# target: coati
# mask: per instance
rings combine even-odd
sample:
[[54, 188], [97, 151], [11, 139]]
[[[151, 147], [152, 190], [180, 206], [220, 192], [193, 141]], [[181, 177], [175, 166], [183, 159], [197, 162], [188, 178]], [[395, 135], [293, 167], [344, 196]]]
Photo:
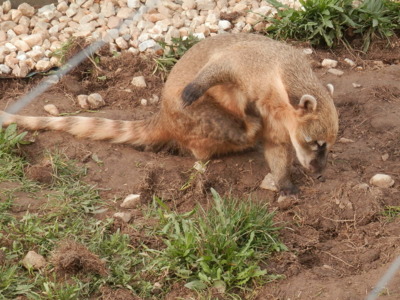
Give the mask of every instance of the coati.
[[46, 129], [64, 131], [79, 137], [97, 140], [108, 140], [114, 143], [125, 143], [138, 146], [158, 146], [173, 143], [184, 149], [190, 150], [197, 159], [205, 160], [213, 156], [243, 150], [254, 146], [257, 141], [262, 141], [266, 159], [276, 183], [283, 194], [294, 194], [299, 191], [290, 178], [290, 171], [293, 160], [293, 147], [301, 165], [316, 173], [320, 173], [326, 165], [328, 151], [334, 143], [338, 132], [338, 115], [331, 96], [334, 88], [329, 84], [327, 89], [319, 82], [302, 52], [284, 43], [276, 41], [261, 35], [242, 33], [238, 34], [222, 34], [202, 40], [187, 51], [172, 69], [164, 86], [161, 97], [161, 108], [157, 114], [145, 120], [123, 121], [85, 117], [36, 117], [13, 115], [1, 112], [5, 125], [15, 123], [27, 129], [34, 130]]

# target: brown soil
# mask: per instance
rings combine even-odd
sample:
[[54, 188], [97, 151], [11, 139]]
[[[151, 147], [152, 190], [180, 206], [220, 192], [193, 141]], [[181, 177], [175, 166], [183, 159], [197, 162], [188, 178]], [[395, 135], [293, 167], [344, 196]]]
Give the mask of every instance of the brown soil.
[[[32, 165], [38, 166], [30, 172], [46, 183], [48, 178], [38, 176], [35, 172], [44, 167], [44, 150], [60, 150], [85, 165], [89, 171], [84, 180], [104, 190], [100, 193], [104, 199], [118, 197], [122, 198], [131, 193], [141, 193], [143, 206], [152, 201], [152, 194], [162, 197], [170, 206], [179, 211], [187, 211], [199, 203], [206, 207], [209, 203], [211, 186], [223, 195], [231, 194], [247, 200], [250, 195], [254, 201], [269, 202], [272, 209], [277, 209], [276, 219], [286, 225], [280, 237], [290, 250], [273, 257], [267, 267], [269, 271], [285, 275], [285, 279], [270, 283], [259, 289], [257, 299], [363, 299], [374, 286], [394, 259], [400, 254], [400, 218], [390, 220], [382, 214], [386, 205], [400, 205], [400, 84], [400, 55], [398, 49], [384, 52], [386, 57], [376, 55], [378, 51], [372, 52], [370, 57], [356, 57], [356, 61], [363, 66], [362, 70], [351, 69], [342, 61], [346, 57], [353, 58], [344, 51], [335, 53], [320, 51], [312, 56], [317, 64], [323, 57], [337, 58], [346, 73], [341, 77], [327, 74], [325, 70], [317, 67], [316, 72], [324, 83], [333, 83], [335, 87], [335, 101], [340, 114], [340, 130], [339, 139], [343, 137], [354, 141], [349, 143], [338, 142], [333, 148], [324, 183], [314, 181], [298, 164], [294, 168], [294, 181], [302, 188], [298, 200], [281, 207], [276, 201], [277, 195], [258, 187], [268, 170], [260, 149], [214, 159], [208, 164], [206, 173], [196, 177], [187, 189], [179, 189], [188, 182], [195, 159], [190, 156], [179, 155], [166, 151], [157, 153], [142, 151], [129, 146], [80, 140], [64, 133], [46, 132], [30, 136], [35, 142], [22, 148]], [[99, 92], [105, 99], [107, 105], [95, 113], [83, 112], [79, 115], [98, 116], [125, 120], [144, 118], [154, 113], [160, 104], [141, 106], [139, 101], [143, 98], [149, 99], [153, 94], [160, 95], [162, 80], [161, 75], [153, 75], [153, 60], [125, 55], [119, 58], [103, 58], [99, 70], [88, 74], [84, 68], [76, 71], [24, 109], [20, 114], [35, 115], [44, 115], [43, 106], [49, 103], [55, 104], [62, 113], [72, 113], [81, 110], [76, 102], [75, 95], [81, 92]], [[36, 78], [30, 81], [12, 80], [0, 80], [0, 89], [7, 92], [0, 94], [1, 108], [9, 105], [38, 82]], [[384, 189], [368, 186], [369, 180], [376, 173], [390, 174], [396, 182], [393, 188]], [[388, 286], [382, 299], [400, 299], [400, 277], [396, 276]], [[130, 84], [132, 77], [140, 74], [145, 76], [149, 88], [141, 90], [133, 88]], [[179, 285], [171, 293], [168, 299], [194, 295]], [[126, 291], [122, 290], [117, 292], [103, 291], [103, 299], [120, 299]], [[136, 211], [134, 222], [140, 222], [141, 214]], [[99, 164], [91, 158], [95, 154], [103, 163]], [[132, 234], [132, 242], [140, 238], [140, 234]], [[352, 83], [362, 84], [360, 88], [353, 88]], [[113, 211], [109, 210], [106, 217], [112, 216]], [[119, 201], [115, 206], [115, 210], [119, 209]]]

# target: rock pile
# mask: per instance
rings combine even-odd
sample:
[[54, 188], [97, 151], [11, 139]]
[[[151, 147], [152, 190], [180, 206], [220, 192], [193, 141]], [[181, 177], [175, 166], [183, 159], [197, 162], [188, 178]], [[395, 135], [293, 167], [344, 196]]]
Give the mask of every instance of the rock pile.
[[[201, 38], [225, 32], [246, 32], [264, 27], [263, 16], [269, 14], [273, 9], [266, 1], [258, 0], [185, 0], [178, 1], [168, 0], [58, 0], [57, 4], [46, 5], [37, 10], [27, 3], [23, 3], [15, 9], [11, 9], [11, 1], [5, 1], [0, 8], [0, 74], [21, 77], [25, 77], [31, 70], [46, 71], [52, 67], [60, 65], [60, 58], [52, 54], [74, 38], [86, 38], [90, 40], [102, 39], [110, 44], [110, 50], [114, 52], [129, 51], [135, 54], [146, 51], [156, 51], [159, 46], [157, 41], [162, 40], [168, 43], [172, 38], [183, 37], [193, 34]], [[290, 5], [294, 1], [285, 1]]]

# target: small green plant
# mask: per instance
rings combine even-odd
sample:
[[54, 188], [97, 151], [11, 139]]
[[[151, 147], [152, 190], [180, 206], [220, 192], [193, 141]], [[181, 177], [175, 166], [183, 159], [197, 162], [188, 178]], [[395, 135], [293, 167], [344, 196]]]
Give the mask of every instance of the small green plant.
[[18, 133], [16, 124], [11, 124], [5, 129], [4, 129], [0, 127], [0, 155], [5, 154], [9, 154], [12, 152], [22, 144], [27, 144], [30, 142], [24, 141], [24, 139], [25, 135], [26, 137], [27, 132], [19, 133], [21, 134]]
[[52, 52], [51, 56], [58, 58], [61, 64], [63, 64], [68, 60], [68, 56], [73, 48], [75, 47], [76, 43], [76, 38], [72, 37], [71, 37], [61, 45], [61, 47]]
[[399, 217], [400, 217], [400, 206], [386, 206], [383, 212], [383, 215], [389, 218], [389, 219], [393, 219]]
[[185, 286], [192, 289], [200, 290], [212, 286], [223, 292], [233, 287], [240, 287], [257, 278], [270, 279], [276, 279], [274, 275], [267, 275], [267, 271], [260, 268], [258, 264], [274, 252], [285, 250], [285, 246], [277, 240], [277, 236], [279, 229], [273, 222], [273, 213], [268, 212], [267, 207], [256, 205], [252, 203], [230, 199], [222, 199], [216, 191], [212, 189], [214, 205], [207, 213], [200, 208], [184, 214], [177, 214], [165, 209], [161, 201], [160, 218], [164, 225], [161, 232], [164, 237], [166, 248], [160, 251], [149, 250], [154, 259], [146, 270], [158, 269], [168, 273], [171, 278], [181, 278], [187, 282]]
[[266, 32], [273, 37], [279, 39], [294, 39], [308, 41], [313, 45], [326, 45], [330, 47], [343, 43], [348, 44], [349, 38], [353, 35], [360, 36], [363, 40], [362, 50], [366, 53], [373, 37], [388, 38], [396, 33], [394, 32], [400, 29], [399, 21], [400, 4], [387, 0], [365, 0], [358, 6], [353, 6], [353, 0], [298, 0], [303, 7], [300, 9], [295, 9], [283, 4], [276, 0], [266, 0], [277, 9], [277, 14], [272, 17], [266, 17], [266, 20], [272, 24], [266, 28]]
[[194, 45], [200, 40], [194, 35], [189, 35], [186, 39], [182, 38], [171, 38], [171, 45], [161, 41], [158, 42], [164, 51], [163, 55], [160, 57], [155, 59], [156, 65], [155, 71], [161, 70], [164, 72], [169, 72], [179, 59]]

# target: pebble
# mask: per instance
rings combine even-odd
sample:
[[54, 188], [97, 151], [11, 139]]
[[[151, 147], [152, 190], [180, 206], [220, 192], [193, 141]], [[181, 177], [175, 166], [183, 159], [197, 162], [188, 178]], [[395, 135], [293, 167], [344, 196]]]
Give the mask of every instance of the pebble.
[[59, 115], [59, 111], [57, 107], [53, 104], [48, 104], [43, 107], [45, 111], [54, 116], [58, 116]]
[[83, 95], [78, 95], [77, 98], [78, 103], [81, 108], [85, 109], [89, 109], [90, 107], [88, 101], [88, 95], [85, 95], [81, 94]]
[[345, 73], [343, 71], [338, 69], [333, 68], [329, 68], [331, 69], [328, 69], [328, 73], [330, 73], [337, 76], [341, 76]]
[[88, 95], [87, 102], [88, 104], [91, 109], [96, 109], [101, 107], [105, 105], [105, 102], [103, 98], [100, 94], [96, 93], [95, 93]]
[[335, 68], [337, 66], [338, 62], [338, 61], [331, 59], [324, 59], [321, 64], [322, 67], [329, 68]]
[[352, 85], [354, 88], [358, 88], [362, 87], [362, 85], [357, 83], [352, 83]]
[[375, 174], [370, 180], [370, 184], [381, 188], [388, 188], [394, 185], [394, 181], [390, 175], [382, 174]]
[[346, 58], [344, 60], [349, 66], [354, 67], [356, 66], [356, 64], [353, 60]]
[[28, 269], [32, 268], [36, 270], [43, 268], [46, 264], [46, 261], [44, 257], [34, 251], [29, 251], [26, 255], [22, 261], [22, 265], [26, 268]]
[[131, 220], [132, 216], [131, 213], [127, 212], [118, 212], [113, 215], [115, 219], [116, 218], [120, 219], [124, 222], [127, 223]]
[[277, 187], [274, 179], [272, 174], [270, 173], [268, 173], [264, 178], [260, 185], [260, 188], [268, 190], [275, 192], [279, 191], [278, 190], [278, 187]]
[[387, 161], [389, 158], [389, 154], [387, 153], [383, 154], [381, 157], [382, 161]]
[[303, 53], [307, 55], [311, 55], [313, 52], [314, 51], [310, 48], [305, 48], [307, 49], [303, 49]]
[[342, 138], [339, 139], [339, 142], [344, 144], [353, 143], [354, 143], [354, 140], [342, 137]]
[[131, 82], [132, 85], [139, 88], [143, 88], [147, 87], [147, 86], [144, 76], [137, 76], [133, 78]]
[[141, 98], [140, 103], [142, 106], [147, 106], [148, 102], [148, 100], [146, 99], [142, 99]]
[[120, 206], [123, 208], [134, 208], [138, 207], [141, 203], [140, 196], [139, 194], [130, 194], [124, 199], [122, 204]]

